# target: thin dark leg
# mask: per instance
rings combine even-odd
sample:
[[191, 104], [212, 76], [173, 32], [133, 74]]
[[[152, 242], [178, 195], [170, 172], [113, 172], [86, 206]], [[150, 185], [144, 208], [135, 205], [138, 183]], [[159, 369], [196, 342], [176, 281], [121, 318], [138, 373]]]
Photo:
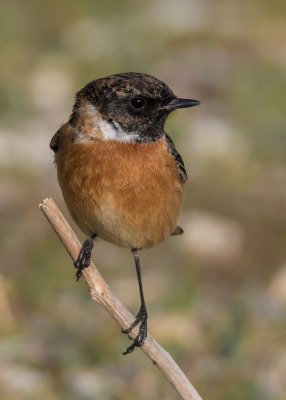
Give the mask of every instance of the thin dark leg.
[[83, 244], [77, 259], [74, 263], [74, 266], [77, 270], [76, 275], [77, 281], [79, 280], [82, 274], [82, 270], [86, 268], [90, 265], [91, 261], [91, 252], [94, 245], [93, 239], [97, 236], [95, 235], [94, 235], [90, 238], [86, 239], [84, 243]]
[[123, 354], [129, 354], [135, 349], [133, 348], [142, 346], [147, 336], [147, 320], [148, 316], [146, 308], [144, 296], [143, 289], [141, 274], [139, 257], [136, 250], [132, 250], [134, 256], [135, 262], [140, 294], [141, 304], [139, 311], [136, 316], [134, 321], [128, 329], [122, 330], [122, 332], [128, 334], [140, 323], [139, 333], [132, 344], [129, 346]]

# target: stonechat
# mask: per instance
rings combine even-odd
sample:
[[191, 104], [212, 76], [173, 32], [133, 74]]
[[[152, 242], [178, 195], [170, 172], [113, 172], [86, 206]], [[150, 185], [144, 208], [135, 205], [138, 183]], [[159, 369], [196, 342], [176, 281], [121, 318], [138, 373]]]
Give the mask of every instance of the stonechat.
[[176, 225], [182, 202], [182, 187], [187, 179], [184, 163], [173, 142], [164, 129], [165, 122], [169, 114], [176, 109], [195, 106], [200, 104], [198, 100], [177, 98], [165, 83], [149, 75], [138, 73], [121, 73], [90, 82], [77, 93], [70, 119], [55, 133], [49, 145], [55, 153], [58, 180], [68, 209], [75, 222], [89, 238], [84, 242], [74, 266], [77, 270], [76, 277], [80, 278], [82, 270], [90, 265], [91, 251], [93, 247], [93, 240], [96, 236], [119, 246], [130, 248], [134, 255], [139, 287], [141, 306], [132, 325], [122, 332], [129, 334], [136, 325], [140, 324], [138, 336], [123, 354], [131, 353], [136, 346], [142, 346], [147, 335], [147, 312], [144, 298], [138, 251], [165, 241], [170, 236], [184, 233], [182, 229]]

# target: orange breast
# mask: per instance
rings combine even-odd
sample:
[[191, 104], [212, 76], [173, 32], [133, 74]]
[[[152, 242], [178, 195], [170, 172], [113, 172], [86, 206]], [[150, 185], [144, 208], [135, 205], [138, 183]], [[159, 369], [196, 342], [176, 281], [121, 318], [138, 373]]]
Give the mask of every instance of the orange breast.
[[176, 164], [172, 156], [169, 152], [164, 138], [152, 143], [138, 143], [134, 142], [124, 143], [110, 140], [106, 141], [98, 140], [85, 143], [74, 143], [68, 140], [57, 153], [55, 159], [58, 171], [58, 179], [68, 208], [73, 218], [83, 232], [89, 235], [97, 233], [103, 239], [124, 247], [139, 248], [146, 248], [163, 241], [170, 235], [174, 228], [180, 211], [182, 196], [182, 189]]

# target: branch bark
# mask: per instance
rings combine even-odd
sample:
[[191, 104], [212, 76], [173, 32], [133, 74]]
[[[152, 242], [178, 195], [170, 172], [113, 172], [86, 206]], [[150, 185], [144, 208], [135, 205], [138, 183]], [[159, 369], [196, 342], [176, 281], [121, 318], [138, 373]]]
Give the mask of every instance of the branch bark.
[[[141, 349], [161, 371], [184, 400], [202, 400], [200, 396], [170, 355], [155, 341], [149, 333]], [[134, 316], [129, 312], [115, 295], [111, 291], [109, 287], [93, 263], [89, 267], [83, 270], [83, 277], [88, 285], [91, 297], [102, 305], [106, 310], [119, 324], [124, 329], [128, 328], [134, 320]], [[72, 259], [76, 259], [80, 250], [81, 246], [80, 242], [60, 211], [52, 198], [46, 198], [39, 206], [68, 252]], [[130, 333], [130, 337], [135, 338], [138, 333], [138, 326]]]

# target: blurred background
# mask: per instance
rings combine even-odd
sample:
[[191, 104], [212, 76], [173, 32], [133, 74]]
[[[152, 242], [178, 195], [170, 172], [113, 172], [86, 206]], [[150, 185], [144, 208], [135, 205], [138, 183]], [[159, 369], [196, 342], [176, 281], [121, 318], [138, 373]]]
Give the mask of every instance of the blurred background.
[[[286, 46], [285, 1], [191, 0], [122, 1], [66, 0], [35, 1], [3, 0], [1, 4], [0, 25], [1, 62], [0, 67], [0, 212], [0, 398], [4, 400], [63, 399], [101, 400], [120, 399], [178, 399], [177, 395], [162, 375], [139, 350], [124, 358], [121, 354], [130, 343], [119, 327], [98, 304], [91, 301], [84, 281], [76, 283], [71, 260], [38, 208], [38, 203], [48, 196], [52, 196], [83, 241], [83, 236], [72, 222], [64, 204], [57, 182], [49, 141], [60, 125], [67, 121], [73, 104], [74, 93], [91, 80], [119, 72], [135, 71], [151, 74], [166, 82], [178, 96], [202, 100], [201, 107], [181, 111], [168, 121], [166, 129], [173, 139], [185, 162], [189, 176], [185, 189], [185, 201], [180, 223], [185, 230], [183, 237], [173, 237], [164, 244], [142, 253], [143, 279], [149, 314], [149, 330], [176, 360], [204, 399], [219, 400], [257, 399], [286, 400], [286, 122]], [[139, 306], [138, 286], [132, 257], [129, 251], [98, 240], [93, 251], [93, 259], [116, 295], [136, 314]]]

